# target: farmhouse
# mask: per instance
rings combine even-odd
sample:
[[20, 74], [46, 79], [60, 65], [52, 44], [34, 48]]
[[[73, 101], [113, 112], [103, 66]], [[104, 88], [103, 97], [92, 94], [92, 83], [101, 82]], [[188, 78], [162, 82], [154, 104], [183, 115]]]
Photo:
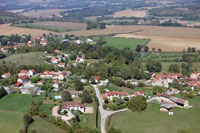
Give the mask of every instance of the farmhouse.
[[73, 101], [68, 101], [64, 103], [63, 102], [61, 112], [67, 111], [68, 112], [72, 110], [77, 110], [81, 112], [85, 112], [85, 108], [84, 104], [79, 103], [81, 102]]
[[167, 103], [165, 102], [169, 103], [174, 104], [179, 107], [188, 107], [189, 106], [189, 102], [186, 100], [172, 96], [168, 94], [162, 94], [158, 93], [156, 98], [157, 98], [158, 101], [162, 103]]
[[119, 98], [129, 97], [130, 98], [131, 97], [129, 93], [125, 92], [113, 91], [109, 92], [104, 93], [106, 94], [102, 94], [102, 98], [104, 101], [107, 97], [109, 100], [110, 101], [112, 101], [114, 97]]
[[22, 82], [18, 82], [14, 84], [14, 87], [18, 87], [18, 88], [22, 86], [24, 84]]
[[52, 58], [51, 61], [53, 64], [57, 64], [58, 62], [59, 61], [55, 58]]
[[4, 73], [2, 76], [2, 78], [10, 78], [11, 74], [9, 71], [8, 73]]
[[100, 77], [98, 76], [94, 76], [95, 83], [99, 83]]
[[160, 111], [167, 112], [174, 108], [176, 106], [174, 104], [170, 103], [162, 103], [160, 107]]
[[48, 44], [48, 41], [40, 41], [40, 45], [43, 45], [44, 46]]
[[84, 62], [84, 59], [80, 57], [77, 57], [76, 59], [76, 63], [80, 63]]

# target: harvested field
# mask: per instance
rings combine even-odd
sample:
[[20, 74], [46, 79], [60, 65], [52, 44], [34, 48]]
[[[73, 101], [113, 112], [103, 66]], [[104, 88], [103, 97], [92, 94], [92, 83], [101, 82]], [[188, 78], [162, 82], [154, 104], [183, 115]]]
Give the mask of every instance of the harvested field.
[[189, 38], [200, 39], [200, 29], [196, 28], [192, 28], [176, 27], [171, 27], [153, 26], [146, 26], [136, 25], [122, 26], [110, 25], [112, 26], [107, 26], [106, 29], [100, 30], [88, 30], [76, 31], [68, 32], [66, 33], [73, 34], [79, 36], [83, 36], [100, 35], [118, 34], [123, 33], [137, 33], [137, 35], [143, 35], [160, 36], [176, 37], [183, 38]]
[[86, 28], [87, 24], [83, 23], [69, 22], [64, 22], [52, 21], [48, 21], [46, 22], [37, 22], [32, 24], [34, 24], [44, 26], [56, 27], [69, 29], [72, 30], [82, 30]]
[[137, 10], [125, 9], [127, 10], [118, 11], [120, 12], [116, 12], [113, 14], [108, 16], [115, 18], [122, 17], [129, 17], [127, 18], [132, 17], [142, 17], [140, 18], [145, 17], [146, 17], [147, 13], [147, 10]]
[[42, 30], [37, 29], [21, 28], [15, 27], [11, 27], [10, 24], [4, 24], [0, 25], [0, 27], [1, 31], [0, 29], [0, 35], [4, 35], [19, 34], [19, 35], [28, 34], [26, 35], [30, 34], [35, 37], [36, 36], [40, 36], [45, 33], [46, 34], [53, 33], [53, 32]]
[[66, 9], [48, 9], [46, 10], [32, 10], [27, 12], [21, 13], [21, 15], [29, 17], [38, 18], [42, 17], [45, 18], [51, 18], [53, 15], [58, 16], [59, 16], [59, 13], [63, 11], [66, 11]]
[[8, 10], [7, 12], [15, 13], [19, 13], [24, 11], [26, 9], [19, 9], [17, 10]]
[[172, 51], [176, 52], [183, 51], [183, 49], [187, 50], [188, 47], [194, 47], [198, 50], [200, 50], [200, 39], [186, 38], [173, 37], [161, 36], [157, 36], [143, 35], [127, 34], [119, 34], [114, 37], [119, 37], [134, 38], [151, 39], [151, 41], [147, 44], [149, 47], [151, 51], [153, 47], [154, 48], [157, 50], [161, 47], [162, 51], [168, 52], [166, 51]]

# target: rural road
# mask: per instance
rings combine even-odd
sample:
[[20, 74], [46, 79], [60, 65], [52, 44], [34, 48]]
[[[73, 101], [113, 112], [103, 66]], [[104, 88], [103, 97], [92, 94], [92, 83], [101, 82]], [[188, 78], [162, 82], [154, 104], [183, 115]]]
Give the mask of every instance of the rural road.
[[107, 117], [115, 113], [121, 112], [129, 110], [128, 108], [123, 109], [115, 111], [108, 111], [103, 108], [103, 100], [101, 96], [101, 94], [97, 86], [98, 85], [92, 85], [95, 90], [97, 98], [98, 98], [99, 104], [99, 108], [101, 116], [101, 133], [106, 133], [106, 131], [105, 126]]

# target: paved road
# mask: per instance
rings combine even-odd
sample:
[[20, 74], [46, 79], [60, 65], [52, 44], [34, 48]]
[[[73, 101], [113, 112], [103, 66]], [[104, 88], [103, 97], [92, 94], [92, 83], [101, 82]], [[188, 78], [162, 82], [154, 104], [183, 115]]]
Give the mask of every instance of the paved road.
[[95, 90], [97, 98], [98, 98], [99, 102], [99, 108], [101, 116], [101, 133], [106, 133], [105, 126], [107, 117], [112, 114], [125, 111], [130, 110], [128, 109], [127, 108], [115, 111], [108, 111], [103, 108], [103, 100], [101, 96], [100, 92], [97, 86], [98, 85], [92, 85]]

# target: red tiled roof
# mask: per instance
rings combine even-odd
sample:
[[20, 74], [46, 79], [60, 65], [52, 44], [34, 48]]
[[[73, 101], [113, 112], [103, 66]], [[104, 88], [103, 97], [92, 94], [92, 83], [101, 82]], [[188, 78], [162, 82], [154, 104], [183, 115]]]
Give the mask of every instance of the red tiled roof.
[[96, 80], [99, 80], [101, 78], [98, 76], [94, 76], [95, 81]]
[[18, 82], [13, 85], [16, 87], [18, 87], [22, 85], [22, 83], [20, 82]]
[[105, 94], [102, 94], [102, 98], [104, 101], [107, 97]]
[[24, 73], [25, 74], [29, 72], [26, 70], [21, 70], [20, 73]]
[[68, 101], [62, 104], [62, 109], [69, 109], [71, 107], [85, 107], [84, 104], [79, 103], [81, 102], [73, 101]]
[[106, 95], [109, 96], [119, 95], [119, 92], [117, 91], [110, 91], [112, 92], [107, 92]]
[[121, 96], [125, 96], [130, 95], [126, 92], [119, 92]]
[[52, 62], [58, 60], [56, 58], [52, 58], [51, 60]]
[[19, 78], [22, 80], [27, 79], [28, 79], [30, 78], [26, 75], [23, 76]]
[[10, 76], [12, 74], [9, 72], [7, 73], [2, 74], [5, 76]]

